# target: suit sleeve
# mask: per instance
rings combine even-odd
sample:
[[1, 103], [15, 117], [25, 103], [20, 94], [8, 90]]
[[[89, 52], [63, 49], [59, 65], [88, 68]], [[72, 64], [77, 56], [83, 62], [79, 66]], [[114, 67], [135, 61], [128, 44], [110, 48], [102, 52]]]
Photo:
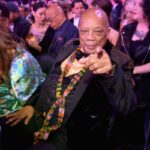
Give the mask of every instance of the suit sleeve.
[[119, 112], [124, 113], [122, 114], [127, 114], [135, 109], [137, 103], [135, 94], [133, 88], [132, 81], [132, 77], [133, 65], [131, 60], [127, 57], [119, 52], [115, 51], [113, 51], [111, 57], [112, 60], [117, 64], [116, 71], [113, 77], [103, 78], [104, 79], [100, 81], [105, 91], [105, 92], [110, 104]]

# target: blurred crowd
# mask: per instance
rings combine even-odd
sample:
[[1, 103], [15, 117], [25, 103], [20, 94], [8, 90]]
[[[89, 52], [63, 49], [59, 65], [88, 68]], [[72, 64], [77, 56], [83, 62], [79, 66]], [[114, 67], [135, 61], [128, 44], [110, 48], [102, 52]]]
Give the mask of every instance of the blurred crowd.
[[[1, 0], [0, 3], [0, 113], [2, 117], [20, 109], [28, 100], [43, 82], [53, 68], [54, 65], [58, 57], [64, 49], [72, 42], [82, 37], [83, 34], [88, 36], [87, 29], [81, 30], [80, 25], [81, 24], [80, 19], [86, 10], [91, 9], [103, 10], [107, 16], [109, 24], [109, 32], [107, 36], [107, 47], [114, 47], [133, 61], [132, 76], [132, 80], [133, 90], [137, 99], [137, 105], [134, 111], [126, 117], [112, 117], [111, 120], [113, 120], [110, 126], [115, 126], [117, 123], [117, 128], [116, 132], [118, 141], [116, 150], [150, 150], [150, 87], [149, 89], [150, 81], [150, 4], [150, 0], [23, 0]], [[92, 33], [87, 41], [95, 41], [91, 38], [96, 38], [96, 35], [101, 34], [102, 31], [95, 29], [93, 35]], [[10, 88], [10, 85], [13, 90], [14, 98], [11, 93], [9, 98], [3, 96], [8, 92]], [[4, 111], [4, 107], [11, 103], [7, 99], [14, 99], [8, 109], [9, 110]], [[17, 60], [13, 61], [14, 57], [14, 53], [18, 53], [18, 52], [23, 54], [17, 56]], [[1, 99], [6, 99], [5, 104], [1, 104]], [[97, 11], [96, 15], [101, 17], [101, 13]], [[21, 103], [16, 103], [17, 99], [21, 99]], [[19, 67], [18, 72], [12, 69]], [[20, 82], [19, 77], [25, 79]], [[12, 51], [4, 51], [4, 49], [10, 50]], [[9, 77], [7, 72], [11, 72]], [[23, 67], [20, 69], [20, 63]], [[11, 123], [14, 120], [10, 120]], [[107, 52], [109, 55], [110, 51]], [[10, 65], [14, 62], [12, 66]]]

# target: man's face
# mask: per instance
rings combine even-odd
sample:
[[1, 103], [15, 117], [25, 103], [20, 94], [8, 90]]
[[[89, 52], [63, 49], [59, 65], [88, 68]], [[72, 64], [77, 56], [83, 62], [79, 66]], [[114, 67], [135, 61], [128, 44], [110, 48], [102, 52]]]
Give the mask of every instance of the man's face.
[[105, 26], [107, 25], [103, 23], [103, 20], [96, 17], [94, 18], [90, 17], [86, 17], [84, 18], [83, 18], [79, 26], [80, 40], [80, 45], [84, 52], [88, 54], [91, 54], [96, 52], [97, 47], [103, 47], [107, 39], [108, 31], [108, 27]]
[[46, 12], [46, 18], [48, 22], [49, 22], [51, 27], [55, 30], [59, 28], [60, 24], [60, 14], [57, 13], [59, 12], [49, 11], [49, 8]]
[[23, 7], [19, 7], [19, 11], [20, 15], [25, 17], [26, 15], [25, 11]]
[[85, 9], [84, 10], [84, 6], [83, 6], [82, 2], [79, 2], [75, 3], [73, 10], [74, 15], [75, 13], [75, 17], [80, 17]]

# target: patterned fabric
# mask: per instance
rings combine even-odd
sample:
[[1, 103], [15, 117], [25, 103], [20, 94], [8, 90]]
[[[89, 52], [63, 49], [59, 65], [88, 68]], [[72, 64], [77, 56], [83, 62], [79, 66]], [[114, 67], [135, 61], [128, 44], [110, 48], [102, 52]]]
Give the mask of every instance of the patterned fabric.
[[[38, 131], [35, 134], [35, 144], [40, 140], [47, 140], [48, 137], [51, 132], [56, 130], [61, 127], [63, 120], [65, 112], [65, 104], [66, 98], [73, 89], [75, 89], [75, 88], [77, 84], [80, 80], [83, 75], [84, 75], [87, 70], [87, 68], [83, 67], [79, 73], [75, 74], [72, 78], [70, 82], [64, 91], [63, 90], [63, 82], [64, 78], [68, 73], [72, 65], [76, 58], [76, 54], [80, 49], [78, 48], [72, 55], [69, 59], [64, 69], [59, 77], [57, 86], [56, 91], [56, 99], [53, 104], [50, 108], [49, 112], [48, 112], [43, 124], [42, 128]], [[51, 120], [54, 115], [57, 111], [57, 116], [55, 120], [55, 123], [52, 123]]]
[[22, 108], [22, 107], [28, 99], [42, 82], [44, 81], [45, 77], [40, 67], [40, 66], [34, 57], [28, 52], [25, 49], [17, 47], [17, 53], [13, 60], [11, 64], [11, 67], [9, 72], [10, 84], [5, 83], [0, 85], [0, 116], [3, 116], [8, 114], [12, 112]]

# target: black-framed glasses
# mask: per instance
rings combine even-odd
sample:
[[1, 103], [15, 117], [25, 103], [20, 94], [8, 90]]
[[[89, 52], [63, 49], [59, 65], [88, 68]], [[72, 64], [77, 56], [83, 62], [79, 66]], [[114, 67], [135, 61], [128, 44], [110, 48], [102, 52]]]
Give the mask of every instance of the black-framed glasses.
[[53, 18], [49, 18], [47, 19], [49, 23], [50, 21], [50, 23], [54, 22], [54, 21], [58, 15], [58, 12]]

